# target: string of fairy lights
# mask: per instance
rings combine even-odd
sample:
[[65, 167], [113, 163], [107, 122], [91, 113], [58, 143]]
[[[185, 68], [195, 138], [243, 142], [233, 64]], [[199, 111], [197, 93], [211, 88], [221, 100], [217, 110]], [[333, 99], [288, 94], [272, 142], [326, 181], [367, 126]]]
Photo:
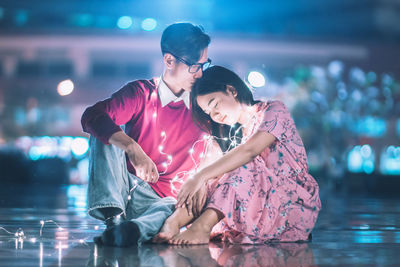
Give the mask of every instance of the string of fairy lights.
[[[227, 152], [239, 145], [244, 139], [238, 138], [237, 135], [244, 126], [240, 125], [237, 130], [232, 127], [229, 132], [229, 136], [221, 138], [205, 134], [202, 138], [196, 141], [188, 151], [189, 154], [194, 166], [192, 170], [188, 171], [182, 171], [176, 174], [170, 181], [171, 192], [177, 195], [179, 188], [174, 184], [178, 184], [182, 185], [187, 178], [192, 177], [207, 160], [215, 160], [223, 154], [219, 149], [217, 155], [212, 148], [217, 140], [231, 141], [230, 142]], [[68, 232], [61, 234], [66, 229], [53, 220], [40, 220], [40, 227], [38, 237], [34, 236], [26, 236], [24, 231], [22, 228], [18, 228], [14, 233], [1, 226], [0, 229], [10, 235], [15, 239], [16, 249], [23, 249], [23, 244], [26, 239], [33, 243], [39, 240], [43, 241], [43, 230], [47, 224], [53, 224], [57, 227], [56, 238], [60, 243], [55, 247], [59, 249], [59, 255], [61, 255], [61, 250], [68, 247], [63, 246], [60, 240], [67, 240], [73, 243], [88, 245], [85, 241], [89, 238], [77, 239], [72, 239], [68, 237]], [[166, 156], [167, 160], [162, 165], [165, 169], [158, 173], [161, 175], [166, 174], [169, 166], [173, 163], [173, 156], [164, 151], [164, 146], [167, 140], [167, 136], [164, 130], [160, 133], [161, 141], [158, 149], [161, 155]], [[137, 188], [138, 184], [135, 179], [133, 186], [129, 190], [127, 202], [131, 201], [134, 190]], [[254, 125], [253, 129], [262, 122], [261, 121], [257, 122], [255, 114], [246, 125]], [[199, 157], [199, 161], [198, 163], [193, 155], [195, 151], [200, 152]], [[43, 245], [41, 241], [40, 251], [41, 261], [43, 256]], [[156, 106], [154, 106], [153, 118], [157, 118]], [[97, 257], [97, 248], [95, 245], [94, 256]], [[99, 225], [94, 226], [94, 230], [99, 230]], [[116, 217], [121, 216], [125, 213], [123, 212]], [[57, 237], [57, 232], [59, 233]]]

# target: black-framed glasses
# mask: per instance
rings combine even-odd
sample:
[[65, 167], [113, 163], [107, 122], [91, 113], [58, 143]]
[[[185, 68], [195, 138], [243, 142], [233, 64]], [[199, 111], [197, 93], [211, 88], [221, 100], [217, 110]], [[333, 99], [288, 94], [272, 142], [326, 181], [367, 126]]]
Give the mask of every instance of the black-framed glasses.
[[190, 72], [188, 73], [195, 73], [199, 71], [201, 68], [204, 72], [207, 68], [209, 68], [211, 64], [211, 59], [208, 58], [206, 62], [202, 63], [197, 63], [193, 64], [180, 57], [179, 57], [174, 54], [170, 52], [166, 52], [166, 53], [170, 53], [172, 55], [178, 60], [185, 64], [189, 67], [188, 71]]

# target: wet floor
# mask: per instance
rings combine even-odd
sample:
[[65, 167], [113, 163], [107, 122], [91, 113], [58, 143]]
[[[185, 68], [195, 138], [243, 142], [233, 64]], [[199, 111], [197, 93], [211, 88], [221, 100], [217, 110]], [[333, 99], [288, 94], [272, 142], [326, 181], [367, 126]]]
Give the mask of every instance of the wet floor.
[[348, 193], [321, 193], [323, 208], [313, 233], [313, 241], [309, 243], [285, 243], [256, 246], [249, 246], [214, 244], [191, 247], [176, 247], [165, 245], [144, 245], [140, 247], [124, 248], [98, 247], [93, 244], [92, 239], [103, 231], [104, 227], [99, 221], [89, 218], [86, 214], [86, 186], [55, 187], [3, 185], [0, 191], [0, 241], [0, 266], [208, 266], [309, 266], [344, 265], [395, 266], [400, 265], [400, 198], [383, 196], [376, 197], [366, 196], [355, 196]]

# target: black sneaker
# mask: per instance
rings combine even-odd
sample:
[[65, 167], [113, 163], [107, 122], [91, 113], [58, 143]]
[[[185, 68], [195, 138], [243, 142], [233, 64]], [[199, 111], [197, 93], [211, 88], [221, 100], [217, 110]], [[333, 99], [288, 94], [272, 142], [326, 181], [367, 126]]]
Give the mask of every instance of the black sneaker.
[[95, 238], [94, 240], [96, 244], [101, 245], [111, 246], [118, 247], [127, 247], [137, 245], [140, 237], [140, 232], [139, 228], [135, 222], [129, 221], [124, 221], [116, 225], [111, 226], [106, 229], [101, 236]]

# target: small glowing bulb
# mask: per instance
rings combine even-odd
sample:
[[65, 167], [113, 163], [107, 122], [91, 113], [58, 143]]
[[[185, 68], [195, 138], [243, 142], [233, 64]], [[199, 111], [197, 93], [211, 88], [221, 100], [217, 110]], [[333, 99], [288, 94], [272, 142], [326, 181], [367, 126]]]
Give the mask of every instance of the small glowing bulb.
[[84, 243], [84, 241], [85, 240], [81, 239], [80, 238], [79, 243], [83, 244], [81, 243]]
[[229, 139], [225, 137], [225, 138], [222, 139], [225, 141], [227, 141]]
[[16, 235], [14, 236], [20, 238], [24, 238], [25, 236], [23, 231], [20, 227], [14, 235]]
[[127, 199], [128, 199], [129, 202], [131, 200], [131, 196], [129, 195]]
[[93, 229], [98, 230], [99, 228], [99, 226], [97, 225], [93, 227], [95, 228]]
[[203, 135], [203, 139], [208, 139], [208, 135]]
[[170, 155], [167, 156], [168, 160], [172, 161], [170, 160], [172, 160], [172, 156]]
[[45, 222], [42, 220], [41, 219], [40, 224], [43, 226]]
[[165, 162], [161, 165], [163, 165], [163, 167], [167, 167], [167, 163]]
[[163, 137], [166, 135], [165, 131], [162, 131], [161, 134], [162, 138]]
[[194, 150], [192, 147], [189, 151], [190, 155], [191, 154], [195, 151]]
[[159, 147], [159, 148], [160, 153], [163, 149], [163, 146], [161, 144]]
[[156, 118], [157, 117], [157, 113], [155, 111], [153, 114], [153, 118]]
[[33, 243], [37, 242], [36, 241], [36, 238], [32, 238], [29, 240]]

